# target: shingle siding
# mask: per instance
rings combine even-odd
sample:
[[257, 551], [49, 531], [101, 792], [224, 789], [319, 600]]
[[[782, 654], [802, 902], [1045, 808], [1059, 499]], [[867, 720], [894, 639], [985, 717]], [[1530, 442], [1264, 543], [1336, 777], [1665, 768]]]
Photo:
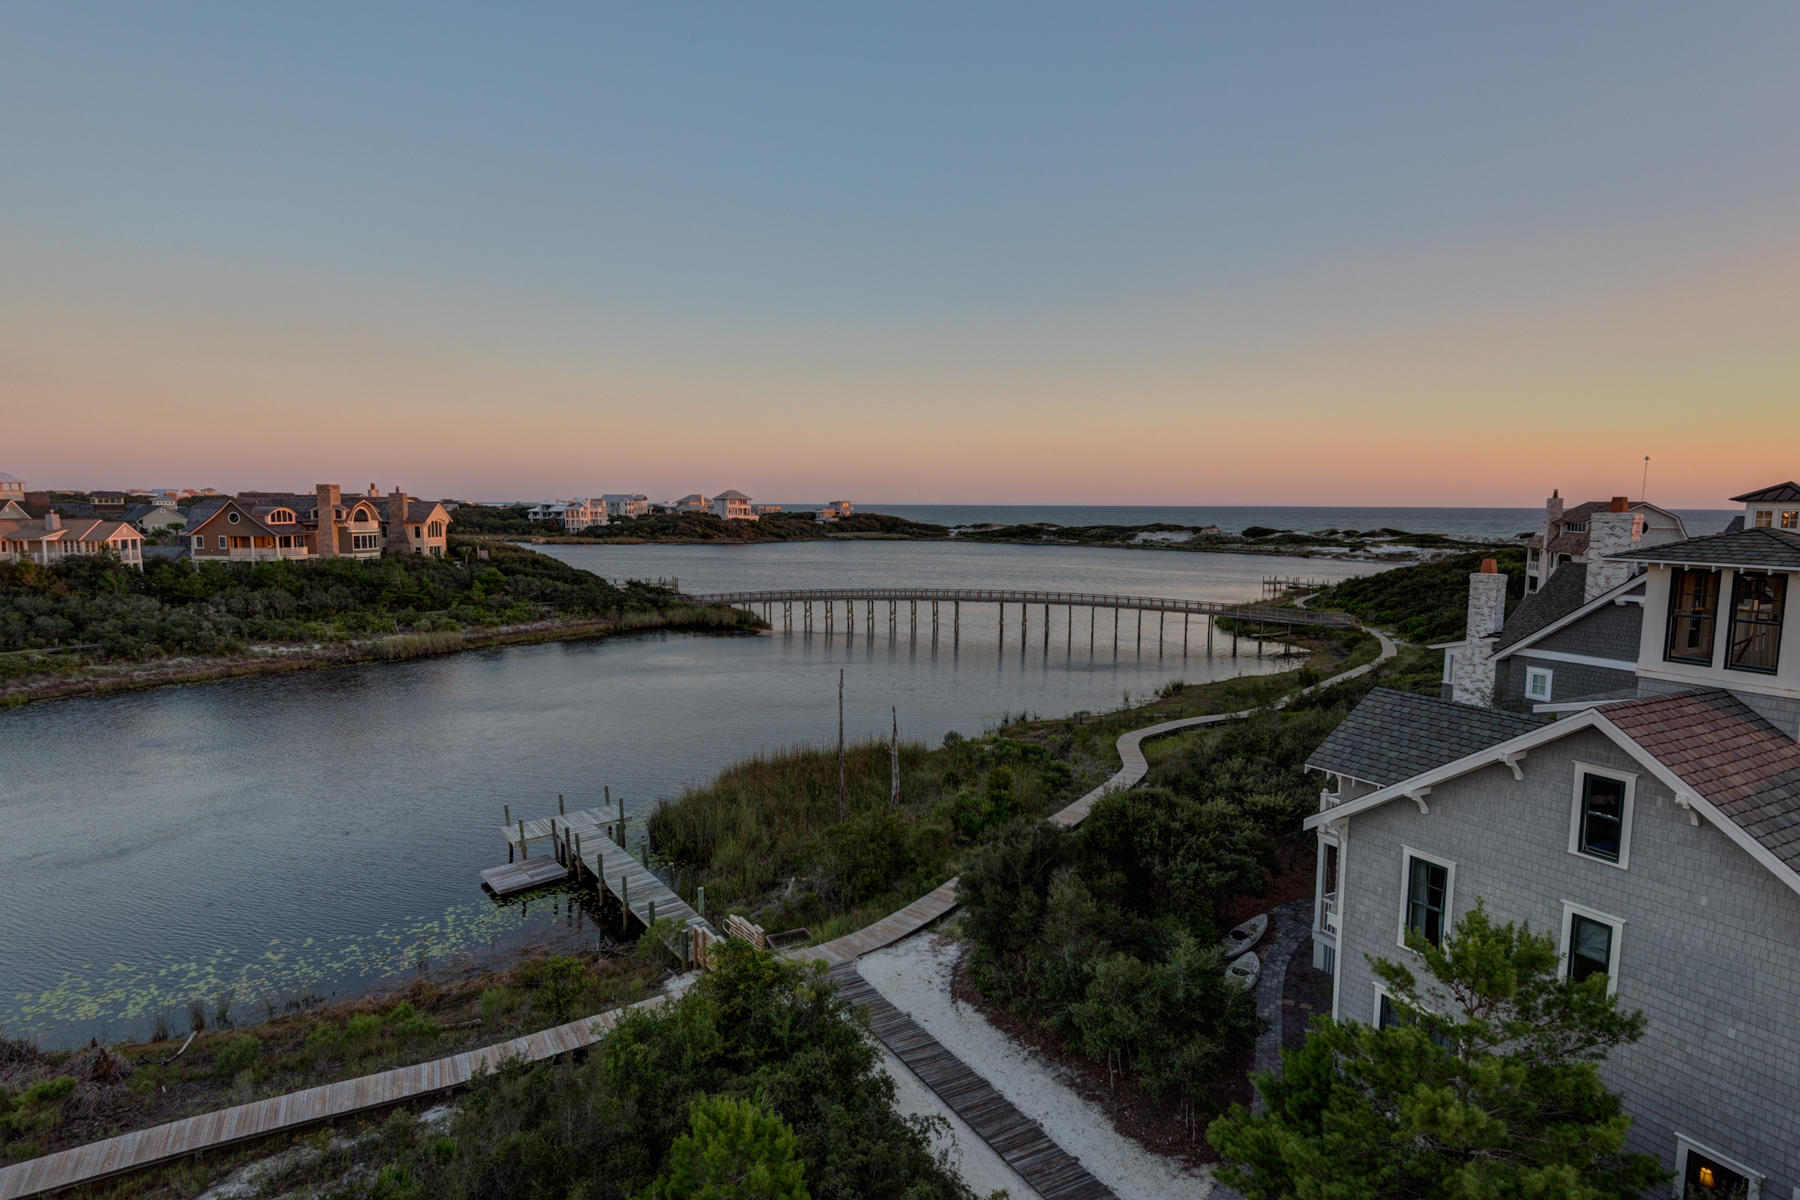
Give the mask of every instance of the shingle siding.
[[1563, 628], [1548, 634], [1533, 642], [1527, 650], [1543, 650], [1578, 654], [1633, 663], [1637, 660], [1643, 614], [1642, 604], [1605, 604]]
[[1632, 690], [1637, 681], [1635, 672], [1531, 657], [1528, 652], [1520, 652], [1502, 661], [1504, 669], [1500, 677], [1499, 705], [1511, 711], [1530, 712], [1533, 704], [1546, 702], [1540, 698], [1528, 697], [1526, 690], [1528, 668], [1549, 669], [1552, 673], [1550, 702], [1564, 702]]
[[[1366, 956], [1397, 958], [1403, 845], [1457, 864], [1450, 908], [1457, 917], [1482, 898], [1492, 916], [1523, 921], [1560, 939], [1564, 900], [1622, 919], [1618, 992], [1622, 1004], [1645, 1012], [1650, 1026], [1644, 1041], [1613, 1054], [1604, 1071], [1635, 1117], [1631, 1147], [1656, 1154], [1672, 1168], [1676, 1130], [1767, 1175], [1762, 1196], [1787, 1198], [1800, 1181], [1800, 898], [1712, 826], [1693, 826], [1666, 788], [1602, 734], [1587, 730], [1530, 752], [1519, 783], [1505, 767], [1486, 768], [1433, 788], [1427, 815], [1402, 799], [1352, 819], [1342, 865], [1343, 916], [1337, 962], [1338, 1014], [1367, 1022], [1376, 995]], [[1637, 774], [1627, 870], [1567, 853], [1577, 760]]]

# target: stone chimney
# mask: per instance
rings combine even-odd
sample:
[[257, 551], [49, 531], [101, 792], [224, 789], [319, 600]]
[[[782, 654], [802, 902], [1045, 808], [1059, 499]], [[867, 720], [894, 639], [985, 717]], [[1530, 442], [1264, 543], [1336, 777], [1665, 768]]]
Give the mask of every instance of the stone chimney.
[[405, 493], [396, 485], [389, 494], [387, 500], [387, 517], [384, 554], [410, 554], [413, 548], [408, 530], [406, 516], [408, 499]]
[[1636, 567], [1631, 563], [1606, 561], [1607, 556], [1619, 554], [1635, 549], [1640, 545], [1644, 527], [1642, 514], [1631, 512], [1627, 497], [1613, 497], [1607, 512], [1594, 514], [1590, 519], [1583, 602], [1589, 601], [1624, 582], [1635, 573]]
[[339, 552], [336, 510], [341, 504], [341, 492], [338, 484], [317, 484], [316, 488], [317, 518], [316, 553], [319, 557], [326, 558], [338, 556]]
[[1553, 554], [1550, 549], [1550, 543], [1556, 535], [1557, 527], [1564, 513], [1564, 504], [1560, 497], [1560, 489], [1553, 489], [1553, 495], [1545, 501], [1546, 515], [1543, 537], [1544, 548], [1540, 558], [1537, 586], [1541, 588], [1548, 580], [1556, 565]]
[[1470, 576], [1465, 645], [1456, 651], [1452, 675], [1452, 700], [1457, 703], [1492, 708], [1496, 681], [1496, 665], [1493, 658], [1499, 633], [1505, 618], [1507, 576], [1499, 572], [1496, 559], [1482, 560], [1480, 571]]

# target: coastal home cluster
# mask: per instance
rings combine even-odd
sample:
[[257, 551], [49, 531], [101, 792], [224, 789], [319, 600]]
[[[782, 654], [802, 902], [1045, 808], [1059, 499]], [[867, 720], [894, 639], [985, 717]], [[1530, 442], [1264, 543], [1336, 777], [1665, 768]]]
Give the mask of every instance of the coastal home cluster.
[[[766, 515], [784, 512], [781, 504], [755, 503], [751, 497], [733, 488], [715, 494], [693, 493], [672, 500], [651, 502], [644, 494], [606, 494], [596, 497], [578, 497], [564, 501], [546, 501], [529, 507], [525, 515], [530, 521], [557, 524], [567, 533], [576, 533], [617, 520], [653, 514], [710, 514], [722, 520], [755, 521]], [[834, 522], [852, 514], [854, 505], [848, 500], [833, 500], [817, 512], [814, 519], [822, 523]]]
[[1603, 1071], [1634, 1117], [1631, 1148], [1657, 1154], [1676, 1175], [1676, 1196], [1800, 1197], [1800, 621], [1787, 621], [1787, 601], [1800, 579], [1800, 484], [1789, 482], [1734, 497], [1745, 509], [1723, 532], [1693, 537], [1671, 513], [1620, 498], [1565, 509], [1553, 495], [1531, 556], [1524, 599], [1506, 615], [1507, 578], [1490, 559], [1470, 578], [1466, 639], [1448, 647], [1444, 697], [1375, 690], [1315, 751], [1308, 766], [1325, 774], [1319, 812], [1305, 821], [1317, 837], [1314, 964], [1334, 973], [1333, 1016], [1382, 1024], [1395, 1020], [1393, 1004], [1370, 967], [1371, 958], [1408, 959], [1408, 931], [1438, 944], [1478, 900], [1497, 921], [1518, 921], [1556, 937], [1569, 976], [1601, 975], [1623, 1005], [1648, 1017], [1648, 1035], [1611, 1055]]
[[128, 522], [97, 516], [65, 516], [49, 505], [48, 497], [28, 492], [23, 479], [0, 471], [0, 558], [9, 561], [29, 560], [47, 566], [73, 556], [113, 553], [125, 564], [141, 568], [143, 532]]
[[397, 487], [384, 496], [372, 483], [364, 494], [344, 494], [338, 484], [317, 484], [313, 493], [244, 492], [203, 502], [190, 511], [184, 532], [188, 553], [196, 560], [262, 561], [334, 557], [375, 558], [386, 554], [444, 556], [451, 516], [442, 502], [413, 499]]

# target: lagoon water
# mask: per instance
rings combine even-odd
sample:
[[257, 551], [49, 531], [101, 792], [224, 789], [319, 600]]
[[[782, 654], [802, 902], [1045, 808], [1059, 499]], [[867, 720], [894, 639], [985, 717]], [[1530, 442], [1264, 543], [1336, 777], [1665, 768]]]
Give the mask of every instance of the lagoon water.
[[[1021, 710], [1047, 715], [1115, 707], [1172, 679], [1200, 680], [1279, 668], [1246, 642], [1235, 661], [1223, 637], [1209, 660], [1198, 620], [1185, 659], [1176, 617], [1158, 654], [1154, 614], [1146, 614], [1143, 650], [1135, 646], [1136, 613], [1122, 614], [1116, 654], [1109, 613], [1100, 613], [1090, 654], [1087, 615], [1054, 610], [1047, 652], [1035, 608], [1023, 648], [1014, 607], [1000, 648], [992, 606], [964, 605], [960, 642], [953, 644], [947, 605], [935, 647], [923, 605], [917, 640], [909, 639], [905, 605], [892, 643], [880, 604], [873, 639], [860, 611], [855, 635], [793, 632], [744, 637], [657, 634], [474, 652], [442, 658], [40, 704], [0, 714], [0, 1030], [54, 1044], [142, 1034], [159, 1010], [180, 1030], [187, 1001], [233, 994], [236, 1011], [260, 1016], [263, 997], [345, 993], [523, 936], [572, 936], [583, 915], [567, 896], [502, 906], [483, 897], [476, 872], [506, 859], [497, 831], [504, 802], [528, 817], [599, 802], [605, 784], [640, 817], [660, 800], [750, 754], [835, 740], [837, 670], [845, 670], [847, 725], [853, 738], [885, 734], [895, 705], [904, 737], [936, 744], [951, 729], [971, 734]], [[678, 577], [687, 591], [799, 586], [1035, 587], [1224, 600], [1257, 599], [1265, 574], [1337, 579], [1379, 569], [1371, 564], [1251, 556], [893, 542], [838, 542], [791, 545], [556, 548], [557, 557], [610, 578]]]

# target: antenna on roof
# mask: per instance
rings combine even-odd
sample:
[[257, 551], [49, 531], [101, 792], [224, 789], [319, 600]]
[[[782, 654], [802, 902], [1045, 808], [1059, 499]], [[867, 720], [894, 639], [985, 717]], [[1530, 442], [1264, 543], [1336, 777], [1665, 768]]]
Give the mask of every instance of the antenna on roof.
[[1640, 490], [1640, 502], [1647, 502], [1647, 472], [1650, 461], [1650, 456], [1646, 455], [1643, 459], [1644, 464]]

